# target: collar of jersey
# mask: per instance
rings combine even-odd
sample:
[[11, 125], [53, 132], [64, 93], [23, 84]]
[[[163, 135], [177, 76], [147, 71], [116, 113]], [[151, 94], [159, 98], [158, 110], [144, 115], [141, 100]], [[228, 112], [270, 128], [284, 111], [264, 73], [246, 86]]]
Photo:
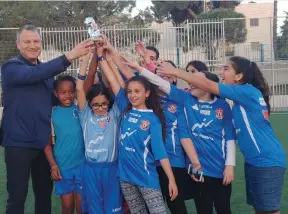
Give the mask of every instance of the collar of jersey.
[[104, 115], [98, 115], [96, 114], [92, 111], [94, 115], [96, 118], [101, 118], [106, 117], [110, 114], [108, 112]]
[[210, 101], [206, 101], [200, 100], [198, 98], [198, 102], [202, 103], [206, 103], [213, 104], [215, 101], [216, 103], [217, 97], [214, 97], [214, 99]]
[[132, 109], [137, 111], [144, 112], [153, 112], [153, 110], [151, 109], [136, 109], [134, 106]]

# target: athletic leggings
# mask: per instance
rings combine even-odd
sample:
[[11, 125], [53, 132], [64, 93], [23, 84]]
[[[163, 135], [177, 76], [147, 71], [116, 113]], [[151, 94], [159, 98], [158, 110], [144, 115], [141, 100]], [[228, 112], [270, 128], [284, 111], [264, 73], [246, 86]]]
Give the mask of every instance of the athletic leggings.
[[120, 181], [122, 192], [129, 207], [131, 214], [147, 214], [148, 212], [146, 208], [146, 206], [148, 207], [149, 211], [150, 214], [166, 214], [166, 210], [164, 201], [160, 190], [153, 189], [149, 188], [141, 187], [128, 182]]

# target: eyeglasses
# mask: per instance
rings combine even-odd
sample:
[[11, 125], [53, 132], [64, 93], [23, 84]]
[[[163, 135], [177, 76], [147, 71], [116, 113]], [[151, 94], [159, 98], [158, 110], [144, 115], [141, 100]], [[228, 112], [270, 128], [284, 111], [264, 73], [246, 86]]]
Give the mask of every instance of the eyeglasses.
[[94, 103], [96, 104], [91, 104], [92, 109], [98, 110], [101, 106], [102, 109], [107, 109], [109, 104], [108, 103], [104, 103], [100, 104]]

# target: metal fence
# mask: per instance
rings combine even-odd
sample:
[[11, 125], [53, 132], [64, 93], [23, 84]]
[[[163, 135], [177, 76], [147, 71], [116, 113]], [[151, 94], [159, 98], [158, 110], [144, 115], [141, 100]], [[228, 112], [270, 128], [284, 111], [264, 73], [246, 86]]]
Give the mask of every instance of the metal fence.
[[[157, 47], [160, 53], [161, 58], [174, 61], [179, 67], [184, 68], [187, 63], [192, 60], [201, 60], [205, 62], [212, 72], [218, 72], [220, 65], [224, 63], [230, 56], [242, 56], [254, 61], [259, 65], [271, 88], [271, 99], [273, 110], [288, 110], [288, 35], [281, 34], [281, 27], [284, 23], [284, 17], [277, 17], [278, 22], [274, 22], [275, 18], [259, 18], [258, 23], [254, 21], [251, 25], [250, 19], [236, 19], [206, 20], [188, 21], [184, 24], [176, 26], [169, 22], [165, 22], [161, 24], [153, 23], [147, 28], [140, 28], [136, 26], [120, 26], [116, 25], [109, 27], [101, 27], [103, 33], [107, 35], [112, 43], [118, 51], [122, 52], [132, 58], [136, 58], [134, 47], [137, 40], [143, 40], [146, 45], [152, 45]], [[39, 31], [42, 37], [43, 45], [43, 50], [41, 56], [41, 61], [47, 61], [56, 57], [73, 48], [73, 46], [82, 40], [88, 38], [87, 30], [83, 27], [47, 28], [43, 27], [39, 27]], [[0, 64], [18, 52], [15, 46], [16, 32], [17, 28], [0, 28]], [[78, 68], [78, 61], [75, 60], [67, 72], [75, 76]]]

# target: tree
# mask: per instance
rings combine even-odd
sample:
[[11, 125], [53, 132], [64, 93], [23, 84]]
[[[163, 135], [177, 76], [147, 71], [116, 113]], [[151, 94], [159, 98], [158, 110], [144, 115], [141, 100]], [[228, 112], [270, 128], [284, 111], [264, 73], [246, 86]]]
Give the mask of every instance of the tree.
[[278, 60], [287, 60], [288, 58], [288, 12], [284, 12], [286, 13], [286, 19], [285, 19], [283, 24], [280, 28], [281, 30], [280, 34], [277, 38], [276, 43], [276, 48], [277, 52], [275, 54], [275, 59]]
[[[189, 29], [185, 29], [183, 34], [185, 39], [184, 50], [185, 51], [191, 50], [195, 47], [191, 46], [187, 47], [188, 43], [192, 45], [196, 35], [198, 44], [197, 45], [203, 47], [207, 56], [208, 61], [215, 59], [216, 55], [216, 51], [219, 47], [220, 41], [223, 37], [222, 36], [223, 24], [211, 24], [205, 20], [221, 20], [224, 24], [225, 40], [226, 44], [230, 44], [243, 43], [246, 39], [247, 32], [246, 25], [245, 17], [243, 14], [235, 12], [234, 10], [221, 8], [219, 9], [214, 9], [214, 10], [199, 14], [197, 17], [197, 22], [203, 22], [202, 27], [196, 27], [192, 24]], [[228, 20], [223, 21], [224, 18]]]
[[[176, 25], [180, 24], [187, 20], [192, 20], [197, 19], [199, 14], [204, 11], [204, 1], [158, 1], [154, 0], [152, 1], [153, 5], [150, 9], [153, 11], [155, 17], [158, 22], [164, 21], [168, 21], [172, 20], [175, 25]], [[212, 0], [214, 1], [207, 2], [208, 6], [208, 7], [213, 8], [217, 5], [217, 7], [223, 8], [234, 9], [239, 3], [240, 5], [241, 0], [231, 1], [220, 1]]]
[[[96, 22], [103, 31], [105, 33], [109, 31], [109, 37], [111, 41], [116, 41], [116, 45], [123, 47], [129, 46], [140, 39], [146, 39], [148, 44], [155, 45], [159, 42], [160, 36], [157, 32], [150, 29], [145, 34], [139, 35], [128, 30], [117, 30], [118, 29], [128, 28], [132, 25], [137, 25], [137, 27], [145, 28], [151, 24], [151, 14], [147, 11], [142, 11], [135, 18], [131, 18], [130, 14], [135, 5], [135, 0], [129, 0], [127, 1], [57, 1], [37, 1], [31, 2], [23, 1], [0, 2], [0, 28], [17, 28], [27, 24], [32, 24], [36, 26], [45, 28], [56, 27], [60, 28], [67, 27], [80, 27], [84, 26], [84, 19], [89, 16], [93, 16]], [[16, 30], [2, 30], [0, 34], [0, 44], [2, 52], [0, 56], [0, 63], [12, 56], [17, 54], [17, 49], [15, 48]], [[61, 51], [64, 51], [75, 44], [76, 38], [84, 38], [89, 35], [83, 30], [72, 34], [59, 32], [55, 32], [43, 35], [44, 39], [52, 41], [54, 37], [61, 38], [61, 41], [58, 41], [55, 48]], [[116, 30], [111, 30], [116, 24], [122, 27], [116, 27]]]

